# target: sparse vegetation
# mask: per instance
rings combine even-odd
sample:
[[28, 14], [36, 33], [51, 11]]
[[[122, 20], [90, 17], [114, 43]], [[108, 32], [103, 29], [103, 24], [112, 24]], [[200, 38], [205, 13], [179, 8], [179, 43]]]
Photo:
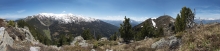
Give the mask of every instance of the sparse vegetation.
[[96, 38], [97, 41], [102, 38], [102, 35], [98, 34], [97, 33]]
[[48, 30], [43, 30], [46, 35], [47, 38], [48, 36], [48, 39], [53, 40], [51, 38], [50, 31]]
[[28, 26], [28, 24], [23, 20], [17, 20], [17, 23], [18, 27], [24, 28], [24, 26]]
[[9, 20], [8, 25], [9, 26], [15, 27], [15, 24], [13, 20]]
[[118, 33], [115, 32], [115, 34], [111, 35], [109, 39], [115, 41], [118, 37]]
[[219, 33], [220, 29], [220, 24], [212, 24], [214, 25], [209, 24], [207, 25], [201, 26], [201, 28], [196, 27], [196, 28], [191, 29], [187, 29], [186, 32], [180, 32], [176, 34], [183, 34], [181, 39], [183, 40], [182, 47], [180, 50], [180, 51], [182, 50], [186, 50], [186, 49], [190, 51], [199, 51], [197, 50], [202, 51], [214, 51], [219, 49], [220, 47], [220, 45], [217, 45], [220, 43], [219, 38], [220, 40], [219, 36], [220, 38], [220, 31]]
[[23, 20], [22, 19], [17, 21], [18, 25], [18, 27], [20, 27], [24, 28], [24, 26], [27, 26], [35, 39], [40, 41], [42, 43], [46, 45], [52, 45], [53, 44], [52, 41], [45, 36], [41, 34], [39, 33], [41, 32], [39, 32], [35, 29], [36, 28], [28, 24]]

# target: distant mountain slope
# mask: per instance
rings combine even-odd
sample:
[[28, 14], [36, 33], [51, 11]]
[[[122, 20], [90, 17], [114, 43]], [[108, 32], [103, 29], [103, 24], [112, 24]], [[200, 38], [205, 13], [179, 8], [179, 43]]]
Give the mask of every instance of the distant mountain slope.
[[198, 19], [193, 20], [196, 21], [194, 22], [200, 24], [202, 21], [203, 24], [207, 24], [211, 23], [220, 22], [220, 19], [216, 19], [210, 20], [206, 19], [208, 20], [204, 19], [200, 19], [202, 20]]
[[30, 16], [29, 16], [26, 18], [24, 20], [31, 25], [35, 26], [37, 30], [41, 32], [41, 33], [45, 35], [50, 39], [56, 39], [61, 34], [73, 34], [75, 36], [81, 35], [83, 31], [83, 30], [88, 29], [90, 29], [91, 33], [95, 35], [99, 34], [100, 35], [107, 37], [108, 37], [112, 34], [118, 30], [118, 27], [115, 26], [102, 21], [97, 19], [86, 17], [78, 16], [71, 14], [59, 14], [45, 13], [41, 13], [36, 15]]
[[[123, 20], [101, 20], [108, 23], [109, 23], [118, 27], [120, 27], [120, 24], [124, 23], [123, 22]], [[130, 19], [130, 23], [133, 27], [139, 24], [140, 24], [140, 22]]]
[[174, 31], [174, 25], [175, 19], [168, 15], [164, 15], [162, 16], [161, 16], [155, 19], [150, 19], [152, 18], [147, 19], [143, 22], [133, 27], [133, 30], [136, 31], [140, 31], [142, 26], [145, 24], [143, 23], [148, 23], [152, 26], [156, 28], [162, 27], [164, 30], [165, 35], [166, 34], [170, 34], [173, 29]]

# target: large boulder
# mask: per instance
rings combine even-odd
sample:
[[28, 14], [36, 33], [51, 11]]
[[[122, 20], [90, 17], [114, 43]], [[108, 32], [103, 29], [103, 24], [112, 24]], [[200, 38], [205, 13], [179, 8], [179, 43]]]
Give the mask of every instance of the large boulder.
[[88, 45], [89, 44], [85, 42], [87, 41], [82, 38], [84, 37], [78, 36], [76, 37], [75, 37], [71, 44], [72, 46], [79, 45], [82, 47], [87, 47]]
[[169, 41], [165, 40], [165, 38], [164, 38], [160, 39], [160, 40], [156, 42], [151, 45], [151, 48], [161, 48], [168, 44], [168, 42]]
[[108, 41], [108, 38], [107, 37], [103, 37], [98, 40], [100, 41]]
[[14, 41], [12, 38], [13, 37], [10, 37], [7, 31], [6, 32], [4, 27], [1, 27], [0, 30], [0, 51], [6, 51], [7, 45], [12, 46]]
[[37, 44], [35, 43], [36, 41], [30, 32], [29, 29], [23, 29], [22, 27], [22, 29], [25, 33], [26, 36], [25, 39], [31, 42], [33, 43], [31, 44]]
[[163, 38], [156, 42], [151, 45], [151, 48], [162, 48], [168, 46], [169, 46], [170, 49], [174, 49], [178, 47], [181, 43], [181, 39], [178, 39], [178, 38], [174, 36], [171, 36], [167, 38], [168, 39]]
[[30, 51], [40, 51], [40, 47], [30, 47]]
[[172, 36], [167, 38], [169, 39], [169, 47], [170, 49], [174, 49], [178, 47], [181, 43], [181, 39], [176, 38], [178, 37]]

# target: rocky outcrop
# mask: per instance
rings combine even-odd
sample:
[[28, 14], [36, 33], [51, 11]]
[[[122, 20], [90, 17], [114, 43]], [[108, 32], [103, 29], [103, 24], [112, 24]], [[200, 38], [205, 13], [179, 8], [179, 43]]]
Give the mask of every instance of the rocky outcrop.
[[181, 39], [176, 38], [178, 37], [172, 36], [168, 38], [169, 40], [169, 48], [172, 49], [176, 49], [181, 43]]
[[106, 51], [114, 51], [111, 49], [106, 49]]
[[0, 51], [6, 51], [7, 45], [12, 46], [14, 41], [12, 38], [13, 37], [10, 37], [7, 31], [6, 32], [4, 27], [1, 27], [0, 30]]
[[32, 44], [36, 44], [37, 42], [34, 38], [30, 32], [28, 27], [25, 27], [20, 29], [25, 33], [26, 36], [25, 39], [32, 42]]
[[168, 44], [168, 42], [169, 41], [165, 40], [165, 38], [164, 38], [160, 39], [160, 40], [156, 42], [151, 45], [151, 48], [161, 48]]
[[40, 47], [30, 47], [30, 51], [40, 51]]
[[78, 36], [76, 37], [75, 37], [71, 44], [72, 46], [79, 45], [82, 47], [88, 47], [89, 44], [85, 42], [87, 41], [82, 38], [84, 37]]
[[108, 41], [107, 37], [103, 37], [98, 40], [100, 41]]
[[8, 27], [7, 28], [1, 27], [0, 30], [0, 51], [17, 51], [22, 50], [26, 51], [27, 49], [28, 48], [34, 44], [38, 44], [38, 43], [34, 38], [27, 27], [26, 28], [22, 28]]
[[162, 48], [168, 46], [169, 46], [170, 49], [174, 49], [178, 47], [181, 43], [181, 39], [178, 39], [178, 38], [174, 36], [171, 36], [167, 38], [168, 39], [163, 38], [156, 42], [151, 45], [151, 48]]

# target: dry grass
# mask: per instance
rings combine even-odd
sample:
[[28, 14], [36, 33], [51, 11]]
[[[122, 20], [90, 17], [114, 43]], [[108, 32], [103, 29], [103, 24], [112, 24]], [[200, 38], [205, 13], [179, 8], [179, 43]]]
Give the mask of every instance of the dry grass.
[[129, 44], [123, 44], [119, 45], [111, 46], [111, 49], [114, 49], [114, 51], [152, 51], [156, 50], [151, 48], [151, 44], [153, 44], [156, 40], [156, 38], [148, 38], [148, 39], [134, 42]]
[[209, 25], [204, 25], [199, 27], [198, 29], [198, 27], [191, 29], [185, 31], [182, 37], [182, 44], [180, 48], [179, 47], [179, 51], [215, 51], [220, 49], [220, 39], [219, 41], [220, 37], [220, 24], [207, 24]]
[[58, 51], [91, 51], [91, 48], [86, 47], [74, 46], [75, 47], [71, 46], [64, 46]]

